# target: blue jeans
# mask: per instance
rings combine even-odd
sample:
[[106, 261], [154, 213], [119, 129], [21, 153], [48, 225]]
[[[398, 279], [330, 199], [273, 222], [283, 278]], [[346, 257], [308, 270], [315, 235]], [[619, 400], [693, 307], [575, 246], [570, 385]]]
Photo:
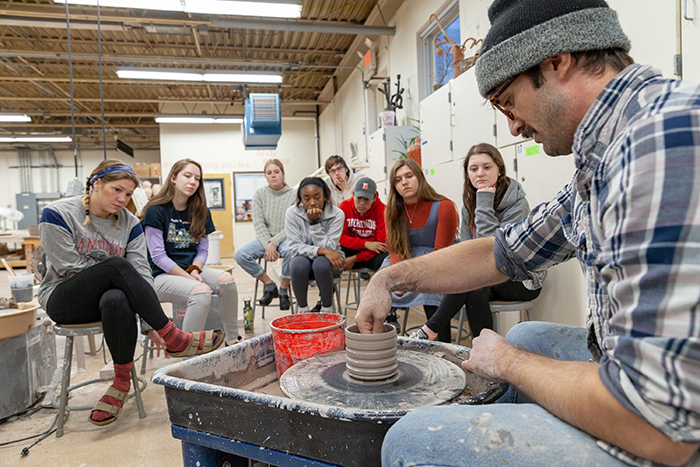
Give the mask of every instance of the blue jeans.
[[[529, 403], [512, 388], [493, 405], [450, 405], [424, 408], [411, 412], [398, 421], [388, 432], [382, 445], [382, 466], [477, 466], [481, 467], [510, 465], [539, 467], [590, 466], [615, 467], [627, 465], [597, 447], [595, 438], [559, 419], [538, 405]], [[586, 347], [586, 329], [541, 322], [524, 322], [511, 329], [505, 338], [524, 349], [562, 360], [588, 361], [591, 357]]]
[[[235, 261], [240, 265], [243, 270], [253, 277], [256, 278], [264, 273], [264, 269], [257, 263], [257, 259], [265, 257], [265, 248], [257, 238], [255, 238], [235, 250], [234, 255]], [[277, 249], [282, 258], [282, 271], [281, 275], [283, 279], [291, 279], [290, 263], [291, 256], [285, 239], [278, 245]]]

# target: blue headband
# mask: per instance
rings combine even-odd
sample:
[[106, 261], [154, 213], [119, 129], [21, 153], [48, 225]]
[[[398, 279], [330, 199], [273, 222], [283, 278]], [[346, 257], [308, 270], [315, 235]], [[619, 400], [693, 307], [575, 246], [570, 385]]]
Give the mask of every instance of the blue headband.
[[132, 168], [125, 165], [115, 165], [101, 170], [90, 179], [90, 185], [93, 185], [95, 181], [99, 178], [115, 173], [122, 172], [128, 173], [136, 177], [136, 175]]

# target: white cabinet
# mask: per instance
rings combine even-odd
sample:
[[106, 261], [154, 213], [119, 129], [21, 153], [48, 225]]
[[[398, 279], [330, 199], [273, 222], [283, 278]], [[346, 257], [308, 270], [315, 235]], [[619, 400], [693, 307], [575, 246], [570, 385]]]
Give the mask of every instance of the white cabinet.
[[362, 175], [372, 178], [376, 183], [385, 180], [394, 164], [406, 150], [405, 146], [408, 141], [420, 134], [415, 127], [409, 126], [385, 126], [370, 135], [368, 143], [369, 167], [361, 170]]
[[682, 19], [682, 54], [683, 80], [700, 81], [700, 0], [682, 0], [683, 4]]
[[[532, 315], [535, 320], [547, 321], [578, 326], [583, 326], [585, 322], [586, 297], [585, 278], [576, 258], [549, 269], [541, 295], [533, 304]], [[501, 152], [515, 154], [518, 169], [517, 178], [523, 187], [531, 209], [541, 203], [551, 201], [560, 190], [572, 179], [575, 169], [574, 156], [564, 156], [552, 157], [547, 155], [540, 145], [530, 139], [510, 149], [506, 148]]]
[[496, 140], [494, 135], [495, 111], [489, 103], [485, 102], [484, 98], [479, 94], [475, 76], [474, 66], [453, 81], [451, 86], [453, 159], [460, 160], [465, 157], [470, 147], [476, 144], [485, 142], [496, 146]]
[[515, 154], [517, 161], [517, 176], [527, 195], [528, 202], [533, 207], [542, 202], [550, 201], [572, 178], [575, 171], [574, 156], [564, 156], [552, 157], [546, 154], [541, 146], [531, 139], [515, 146]]
[[423, 167], [432, 167], [452, 160], [451, 104], [450, 99], [451, 82], [446, 84], [426, 98], [420, 102], [420, 122], [422, 146], [421, 157]]

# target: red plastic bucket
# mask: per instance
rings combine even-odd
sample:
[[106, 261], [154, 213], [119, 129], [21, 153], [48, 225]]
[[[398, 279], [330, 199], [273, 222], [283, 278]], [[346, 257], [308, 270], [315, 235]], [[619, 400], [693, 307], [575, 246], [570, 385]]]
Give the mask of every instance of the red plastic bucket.
[[299, 313], [278, 318], [272, 321], [270, 325], [272, 332], [277, 372], [279, 378], [292, 365], [317, 354], [323, 354], [338, 349], [343, 349], [345, 344], [345, 317], [337, 314], [323, 313]]

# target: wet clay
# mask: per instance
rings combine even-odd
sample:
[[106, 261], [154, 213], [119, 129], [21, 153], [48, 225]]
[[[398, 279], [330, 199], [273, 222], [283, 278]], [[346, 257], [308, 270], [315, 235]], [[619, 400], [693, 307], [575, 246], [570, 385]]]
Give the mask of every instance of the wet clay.
[[346, 366], [348, 377], [363, 382], [374, 382], [393, 379], [396, 375], [398, 370], [396, 329], [388, 324], [384, 324], [384, 332], [376, 334], [360, 334], [357, 324], [347, 327], [345, 331], [346, 351]]

